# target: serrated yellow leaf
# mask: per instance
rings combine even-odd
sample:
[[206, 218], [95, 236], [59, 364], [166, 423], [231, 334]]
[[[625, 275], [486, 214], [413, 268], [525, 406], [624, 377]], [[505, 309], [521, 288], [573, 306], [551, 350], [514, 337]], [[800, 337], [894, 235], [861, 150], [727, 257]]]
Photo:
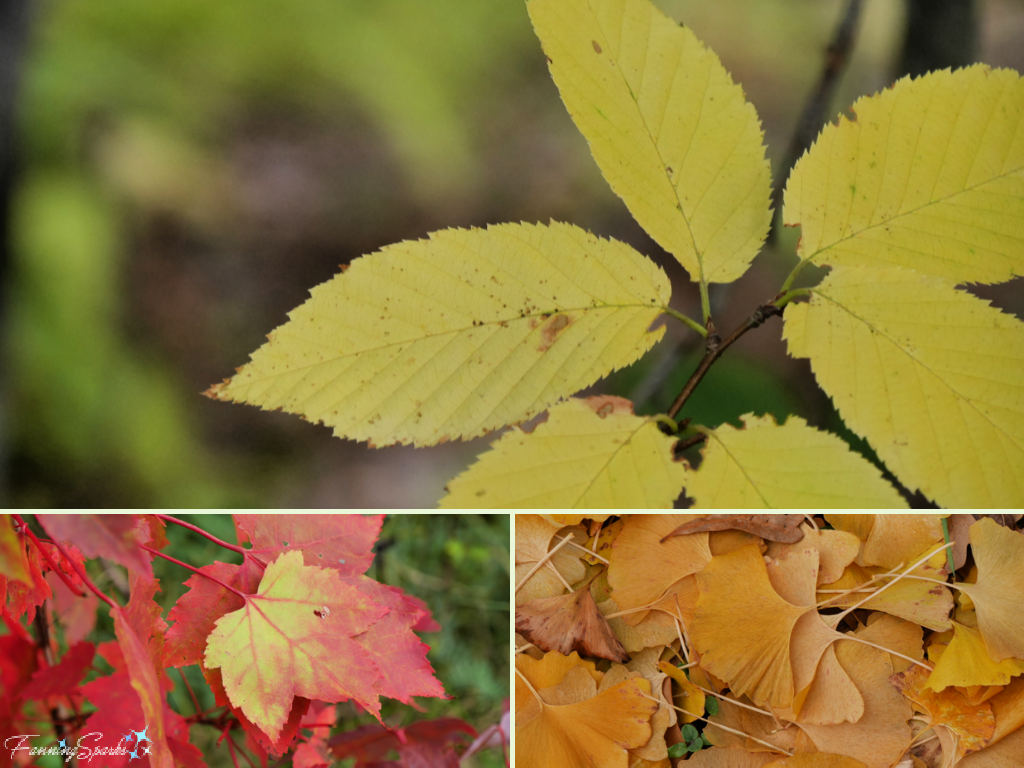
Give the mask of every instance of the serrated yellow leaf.
[[831, 397], [848, 427], [869, 441], [882, 460], [907, 488], [918, 489], [943, 507], [1024, 507], [1024, 323], [943, 281], [907, 270], [836, 269], [814, 291], [812, 301], [786, 307], [784, 333], [792, 356], [809, 359], [818, 383]]
[[730, 282], [743, 274], [758, 251], [770, 227], [770, 171], [765, 157], [759, 118], [714, 53], [704, 47], [693, 33], [665, 16], [647, 0], [530, 0], [527, 7], [548, 59], [550, 71], [573, 120], [586, 139], [606, 180], [637, 220], [658, 243], [677, 258], [696, 282]]
[[784, 223], [801, 226], [800, 258], [820, 264], [881, 267], [897, 265], [957, 282], [996, 283], [1024, 273], [1024, 82], [1016, 72], [978, 65], [955, 71], [932, 72], [913, 81], [906, 77], [879, 94], [854, 103], [855, 121], [841, 117], [838, 125], [828, 125], [795, 167], [788, 182], [784, 200]]
[[338, 436], [374, 442], [427, 445], [461, 437], [473, 437], [502, 426], [527, 420], [554, 402], [635, 361], [664, 335], [664, 327], [648, 331], [668, 302], [671, 288], [661, 268], [623, 243], [602, 239], [570, 225], [553, 223], [549, 226], [505, 224], [482, 229], [433, 232], [428, 240], [400, 242], [354, 261], [346, 272], [313, 289], [309, 300], [294, 311], [235, 377], [208, 390], [211, 397], [283, 410], [332, 427]]
[[682, 489], [685, 472], [684, 464], [674, 461], [673, 449], [676, 439], [662, 433], [654, 419], [635, 416], [630, 401], [614, 396], [600, 396], [583, 399], [571, 399], [550, 409], [548, 420], [529, 433], [517, 428], [503, 435], [475, 464], [448, 484], [449, 493], [439, 502], [442, 508], [534, 507], [539, 508], [670, 508]]
[[728, 424], [707, 432], [708, 439], [703, 461], [697, 471], [688, 472], [686, 494], [695, 500], [694, 508], [819, 508], [823, 507], [894, 508], [907, 506], [901, 496], [883, 479], [879, 470], [849, 448], [839, 437], [808, 426], [802, 418], [792, 416], [780, 427], [771, 416], [759, 417], [749, 414], [742, 417], [744, 429], [739, 430]]

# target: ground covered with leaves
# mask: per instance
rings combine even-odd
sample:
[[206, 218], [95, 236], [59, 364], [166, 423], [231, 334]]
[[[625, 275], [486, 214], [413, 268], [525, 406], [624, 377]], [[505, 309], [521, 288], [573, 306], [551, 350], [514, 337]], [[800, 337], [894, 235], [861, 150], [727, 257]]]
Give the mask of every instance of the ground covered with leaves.
[[1020, 515], [516, 515], [516, 768], [670, 768], [685, 760], [699, 768], [1008, 768], [1024, 765], [1024, 540]]

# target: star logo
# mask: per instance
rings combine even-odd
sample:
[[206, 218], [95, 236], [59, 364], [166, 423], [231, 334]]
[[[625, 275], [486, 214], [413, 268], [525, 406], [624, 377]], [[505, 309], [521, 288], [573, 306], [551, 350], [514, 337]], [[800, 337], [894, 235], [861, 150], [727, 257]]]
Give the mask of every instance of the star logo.
[[[152, 744], [152, 740], [148, 736], [148, 724], [142, 732], [131, 731], [126, 737], [126, 747], [128, 742], [134, 738], [135, 742], [135, 748], [129, 752], [129, 759], [142, 759], [138, 753], [142, 740]], [[148, 744], [143, 755], [149, 755], [149, 748]]]

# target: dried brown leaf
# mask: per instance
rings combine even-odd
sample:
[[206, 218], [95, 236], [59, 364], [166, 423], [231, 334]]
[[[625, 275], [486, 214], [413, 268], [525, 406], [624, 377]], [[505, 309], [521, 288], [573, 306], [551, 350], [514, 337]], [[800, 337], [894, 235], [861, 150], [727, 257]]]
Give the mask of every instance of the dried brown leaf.
[[607, 621], [598, 609], [590, 590], [590, 581], [573, 593], [531, 601], [516, 607], [516, 631], [543, 651], [557, 650], [566, 656], [575, 651], [583, 655], [621, 662], [629, 661], [629, 655], [611, 630]]

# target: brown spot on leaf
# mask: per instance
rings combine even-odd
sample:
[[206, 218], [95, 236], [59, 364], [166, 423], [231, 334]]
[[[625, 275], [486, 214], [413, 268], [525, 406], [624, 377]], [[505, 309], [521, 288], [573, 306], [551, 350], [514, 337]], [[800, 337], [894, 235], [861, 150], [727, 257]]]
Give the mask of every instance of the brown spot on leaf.
[[586, 398], [584, 402], [596, 413], [602, 418], [606, 418], [609, 414], [618, 413], [633, 415], [633, 403], [627, 399], [621, 397], [608, 395], [594, 396]]
[[542, 341], [538, 349], [539, 352], [545, 352], [552, 346], [559, 336], [572, 322], [568, 316], [563, 314], [556, 314], [545, 322], [544, 326], [541, 332]]
[[322, 606], [322, 609], [314, 609], [314, 613], [317, 617], [322, 619], [328, 617], [330, 614], [330, 610], [328, 606]]
[[595, 52], [599, 54], [602, 53], [602, 49], [600, 45], [599, 45], [597, 41], [592, 41], [593, 49], [594, 47]]

